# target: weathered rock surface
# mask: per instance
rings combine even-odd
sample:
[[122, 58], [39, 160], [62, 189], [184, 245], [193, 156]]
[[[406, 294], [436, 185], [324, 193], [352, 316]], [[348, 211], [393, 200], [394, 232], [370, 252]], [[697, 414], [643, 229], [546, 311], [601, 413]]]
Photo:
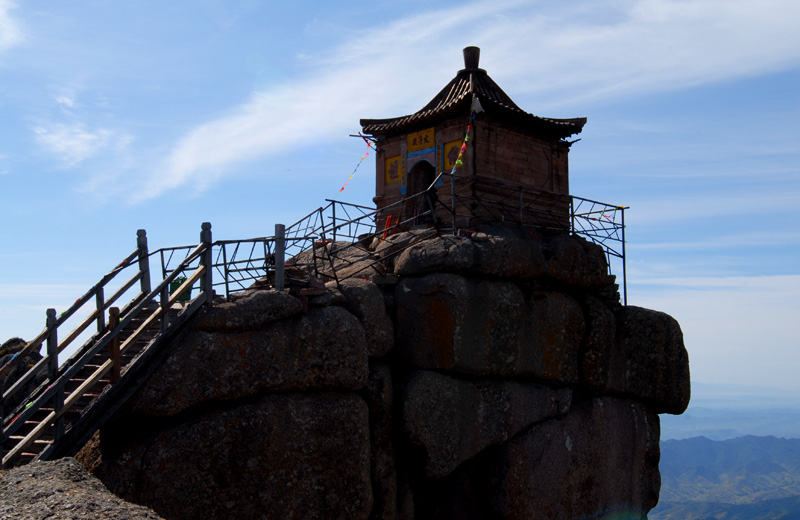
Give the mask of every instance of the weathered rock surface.
[[583, 314], [576, 300], [564, 293], [536, 292], [526, 301], [521, 289], [511, 282], [472, 280], [453, 274], [436, 273], [420, 278], [406, 278], [395, 288], [396, 324], [398, 331], [398, 350], [410, 362], [422, 368], [451, 371], [466, 374], [489, 375], [526, 375], [540, 380], [573, 383], [578, 381], [578, 353], [584, 328]]
[[674, 319], [663, 313], [633, 306], [623, 307], [614, 313], [597, 300], [589, 298], [587, 302], [587, 319], [590, 324], [590, 333], [586, 340], [586, 347], [583, 355], [582, 378], [598, 393], [630, 397], [647, 403], [658, 413], [680, 414], [687, 408], [690, 397], [689, 364], [680, 326]]
[[493, 457], [488, 469], [489, 509], [492, 517], [512, 519], [543, 518], [558, 520], [614, 518], [616, 514], [623, 518], [646, 518], [646, 513], [657, 503], [660, 486], [659, 461], [659, 420], [656, 414], [642, 405], [634, 402], [605, 397], [574, 403], [569, 413], [564, 418], [547, 421], [532, 427], [523, 434], [503, 445]]
[[424, 448], [427, 459], [425, 470], [428, 476], [441, 477], [448, 475], [461, 463], [472, 458], [489, 446], [507, 440], [529, 425], [566, 412], [569, 407], [572, 392], [568, 389], [556, 389], [533, 384], [511, 381], [463, 380], [429, 371], [419, 371], [414, 373], [407, 385], [402, 403], [403, 430], [412, 443]]
[[129, 520], [161, 520], [160, 516], [147, 507], [127, 502], [111, 493], [97, 478], [93, 476], [80, 464], [70, 457], [50, 462], [34, 462], [22, 467], [0, 473], [0, 519], [35, 520], [94, 520], [98, 519]]
[[394, 263], [394, 273], [404, 276], [418, 276], [434, 272], [468, 273], [482, 277], [497, 277], [522, 280], [531, 280], [545, 276], [557, 282], [578, 287], [598, 287], [607, 283], [607, 262], [602, 248], [579, 237], [564, 235], [536, 239], [520, 236], [518, 231], [513, 231], [507, 228], [498, 228], [487, 234], [480, 233], [473, 239], [455, 236], [444, 236], [428, 239], [412, 246], [401, 253]]
[[546, 272], [549, 277], [562, 283], [573, 286], [582, 287], [601, 286], [607, 282], [607, 263], [602, 248], [579, 237], [564, 235], [560, 235], [544, 241], [544, 254], [547, 263]]
[[462, 237], [450, 236], [443, 236], [426, 240], [410, 247], [401, 253], [394, 261], [394, 272], [399, 275], [408, 276], [440, 271], [453, 272], [459, 272], [473, 266], [475, 262], [476, 250], [474, 245], [470, 239]]
[[[658, 412], [680, 413], [689, 401], [688, 361], [679, 326], [667, 315], [634, 307], [622, 308], [600, 248], [573, 236], [522, 236], [518, 230], [500, 228], [468, 237], [431, 237], [435, 231], [419, 229], [376, 240], [372, 251], [358, 244], [335, 262], [341, 282], [296, 298], [283, 293], [253, 290], [202, 315], [173, 346], [148, 380], [79, 457], [119, 495], [151, 505], [164, 518], [349, 518], [362, 519], [609, 518], [609, 514], [641, 519], [656, 502], [658, 490]], [[396, 274], [377, 277], [380, 286], [364, 280], [385, 267], [371, 267], [351, 280], [341, 279], [380, 259]], [[328, 243], [314, 251], [322, 257], [345, 245]], [[403, 244], [412, 246], [396, 258]]]
[[367, 348], [363, 328], [357, 319], [341, 307], [330, 306], [310, 309], [307, 315], [296, 316], [269, 324], [259, 329], [242, 332], [216, 333], [194, 330], [172, 348], [168, 357], [131, 401], [132, 411], [157, 415], [173, 415], [204, 402], [236, 399], [257, 394], [264, 391], [289, 391], [315, 389], [359, 389], [366, 383], [368, 374]]
[[688, 354], [684, 346], [682, 331], [677, 321], [665, 313], [628, 305], [618, 311], [617, 337], [616, 348], [606, 350], [607, 381], [601, 386], [606, 392], [632, 396], [649, 403], [657, 413], [682, 414], [686, 409], [690, 399], [690, 380]]
[[493, 277], [499, 277], [515, 279], [532, 279], [538, 276], [543, 272], [545, 265], [540, 242], [533, 240], [528, 240], [515, 236], [506, 234], [506, 236], [488, 235], [486, 241], [475, 242], [476, 254], [476, 262], [470, 271], [476, 274]]
[[390, 519], [395, 518], [397, 509], [397, 481], [393, 435], [393, 416], [394, 394], [392, 373], [389, 364], [373, 360], [370, 364], [369, 380], [364, 391], [364, 396], [369, 412], [370, 442], [370, 461], [373, 502], [371, 518]]
[[[110, 438], [93, 470], [115, 494], [138, 503], [145, 503], [170, 520], [249, 518], [314, 519], [368, 519], [372, 501], [370, 478], [370, 444], [367, 406], [361, 398], [352, 394], [321, 393], [268, 395], [253, 402], [221, 410], [213, 410], [178, 424], [150, 428], [123, 446], [115, 446], [115, 439]], [[103, 436], [115, 436], [114, 427], [104, 431]], [[117, 425], [116, 428], [130, 429], [131, 425]]]
[[346, 279], [341, 282], [339, 288], [345, 298], [345, 307], [358, 318], [364, 328], [367, 347], [370, 357], [379, 357], [388, 354], [392, 349], [394, 342], [394, 327], [390, 317], [387, 312], [383, 294], [375, 284], [361, 279]]
[[216, 304], [199, 317], [196, 325], [198, 329], [213, 332], [220, 332], [239, 331], [257, 329], [269, 323], [299, 314], [302, 310], [302, 305], [299, 300], [285, 293], [274, 290], [251, 290], [233, 302]]

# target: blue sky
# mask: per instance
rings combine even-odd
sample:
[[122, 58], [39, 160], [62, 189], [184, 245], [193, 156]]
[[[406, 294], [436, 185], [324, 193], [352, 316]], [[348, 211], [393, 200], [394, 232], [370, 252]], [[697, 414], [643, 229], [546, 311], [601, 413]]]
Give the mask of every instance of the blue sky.
[[[360, 130], [359, 119], [400, 116], [420, 110], [463, 66], [461, 48], [472, 44], [482, 48], [481, 64], [522, 109], [547, 118], [589, 117], [570, 155], [572, 194], [628, 207], [628, 303], [666, 311], [681, 322], [695, 380], [711, 383], [759, 384], [800, 392], [798, 338], [794, 328], [800, 318], [800, 143], [800, 4], [791, 0], [663, 0], [435, 2], [411, 0], [401, 3], [215, 1], [0, 1], [0, 197], [5, 221], [0, 231], [0, 341], [16, 335], [31, 339], [43, 328], [45, 308], [64, 309], [135, 248], [136, 229], [147, 229], [151, 248], [196, 243], [202, 221], [211, 221], [216, 240], [271, 235], [276, 221], [289, 224], [336, 195], [365, 151], [363, 141], [348, 136]], [[374, 188], [372, 156], [359, 169], [339, 199], [369, 205]]]

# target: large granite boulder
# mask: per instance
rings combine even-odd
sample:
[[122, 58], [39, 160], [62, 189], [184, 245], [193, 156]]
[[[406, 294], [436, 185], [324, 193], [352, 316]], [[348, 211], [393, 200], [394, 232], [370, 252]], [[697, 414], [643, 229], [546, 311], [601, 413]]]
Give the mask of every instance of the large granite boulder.
[[589, 307], [594, 330], [601, 331], [584, 354], [583, 377], [596, 392], [630, 397], [647, 403], [658, 413], [682, 414], [687, 407], [690, 397], [690, 380], [688, 355], [684, 346], [682, 332], [676, 320], [664, 313], [633, 306], [622, 307], [617, 311], [615, 323], [610, 321], [610, 311], [594, 302]]
[[545, 518], [556, 520], [624, 518], [629, 519], [645, 519], [648, 511], [656, 505], [660, 488], [659, 459], [659, 417], [642, 404], [608, 397], [574, 401], [569, 413], [563, 418], [550, 420], [533, 426], [523, 434], [507, 442], [494, 454], [487, 471], [488, 509], [491, 513], [486, 517], [513, 519]]
[[418, 275], [433, 272], [458, 272], [471, 268], [475, 264], [476, 248], [469, 238], [448, 235], [429, 239], [412, 245], [403, 251], [394, 261], [394, 272], [399, 275], [404, 276]]
[[410, 442], [424, 449], [426, 460], [425, 471], [428, 476], [441, 477], [448, 475], [461, 463], [472, 458], [489, 446], [505, 441], [530, 425], [556, 415], [565, 413], [569, 407], [571, 391], [565, 388], [558, 389], [527, 383], [505, 380], [464, 380], [429, 371], [416, 371], [408, 382], [401, 402], [403, 429]]
[[540, 242], [529, 238], [522, 238], [513, 234], [505, 233], [503, 234], [487, 234], [485, 240], [475, 241], [476, 252], [476, 261], [470, 272], [480, 276], [499, 277], [513, 279], [532, 279], [541, 275], [546, 267]]
[[392, 350], [394, 343], [394, 327], [390, 317], [387, 312], [383, 294], [376, 284], [360, 279], [353, 278], [340, 281], [339, 288], [345, 298], [345, 307], [359, 319], [364, 329], [368, 352], [371, 357], [378, 357], [386, 355]]
[[20, 520], [94, 520], [98, 519], [131, 520], [161, 520], [160, 516], [147, 507], [127, 502], [111, 493], [97, 478], [93, 476], [80, 464], [70, 457], [53, 461], [42, 462], [38, 461], [0, 473], [0, 518]]
[[370, 444], [367, 404], [355, 394], [314, 393], [308, 394], [276, 394], [224, 409], [213, 409], [178, 423], [165, 422], [150, 426], [126, 424], [109, 425], [101, 434], [102, 458], [92, 460], [88, 454], [85, 461], [112, 491], [125, 499], [146, 504], [169, 520], [252, 518], [311, 519], [367, 519], [373, 502], [370, 481]]
[[241, 332], [209, 332], [193, 330], [171, 348], [168, 356], [151, 377], [130, 401], [130, 411], [156, 415], [173, 415], [204, 402], [238, 399], [268, 391], [290, 391], [330, 389], [356, 390], [364, 386], [368, 375], [368, 356], [363, 327], [357, 318], [341, 307], [328, 306], [309, 309], [309, 313], [270, 323], [258, 329]]
[[380, 361], [371, 361], [370, 365], [369, 380], [362, 394], [368, 406], [370, 434], [370, 464], [373, 499], [372, 518], [389, 520], [395, 518], [397, 510], [397, 480], [395, 458], [393, 425], [394, 397], [393, 380], [390, 365]]
[[261, 328], [269, 323], [299, 314], [303, 309], [302, 303], [296, 298], [284, 292], [275, 290], [255, 289], [235, 296], [234, 301], [216, 304], [199, 316], [196, 322], [196, 327], [201, 330], [213, 332], [223, 332], [251, 330]]
[[395, 288], [397, 348], [408, 361], [421, 368], [449, 371], [465, 374], [511, 376], [526, 375], [540, 380], [573, 383], [578, 381], [578, 355], [584, 324], [582, 311], [577, 301], [567, 294], [537, 291], [527, 301], [520, 287], [509, 281], [470, 280], [454, 274], [436, 273], [419, 278], [404, 279]]

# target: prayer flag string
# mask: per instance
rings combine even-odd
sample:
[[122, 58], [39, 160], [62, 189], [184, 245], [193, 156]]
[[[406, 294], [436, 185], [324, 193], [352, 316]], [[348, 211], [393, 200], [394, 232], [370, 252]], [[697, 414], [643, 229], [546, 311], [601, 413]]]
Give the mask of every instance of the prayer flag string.
[[469, 135], [472, 128], [472, 123], [474, 120], [477, 112], [473, 109], [469, 123], [466, 132], [465, 137], [460, 148], [457, 158], [450, 173], [452, 175], [454, 175], [457, 168], [463, 165], [462, 157], [466, 150], [466, 146], [469, 139]]
[[355, 174], [363, 160], [369, 156], [369, 150], [373, 147], [373, 143], [365, 138], [365, 142], [367, 143], [367, 150], [365, 154], [361, 158], [355, 167], [353, 171], [347, 180], [341, 188], [340, 187], [339, 194], [343, 191]]

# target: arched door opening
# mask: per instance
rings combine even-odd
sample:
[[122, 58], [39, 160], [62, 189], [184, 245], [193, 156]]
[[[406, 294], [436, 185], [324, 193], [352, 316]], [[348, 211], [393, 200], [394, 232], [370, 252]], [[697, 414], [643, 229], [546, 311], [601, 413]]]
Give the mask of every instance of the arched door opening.
[[[411, 169], [408, 173], [408, 187], [407, 196], [411, 197], [427, 190], [434, 182], [436, 178], [436, 171], [434, 166], [426, 160], [419, 160]], [[415, 199], [413, 205], [405, 210], [409, 212], [408, 218], [413, 218], [415, 224], [426, 223], [434, 222], [432, 215], [428, 215], [421, 221], [417, 221], [418, 217], [424, 213], [430, 211], [434, 201], [429, 197], [422, 196]]]

